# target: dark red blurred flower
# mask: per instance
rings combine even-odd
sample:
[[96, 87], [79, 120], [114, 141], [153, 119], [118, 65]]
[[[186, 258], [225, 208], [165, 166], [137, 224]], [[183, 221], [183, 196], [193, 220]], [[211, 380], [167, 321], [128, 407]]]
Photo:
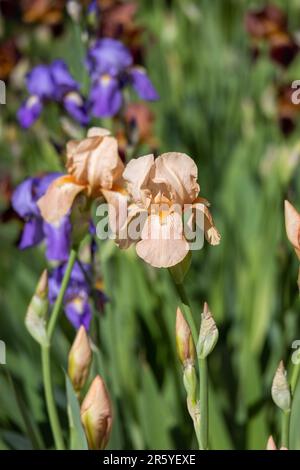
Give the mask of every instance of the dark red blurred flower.
[[288, 67], [299, 51], [299, 47], [296, 43], [293, 37], [289, 32], [287, 28], [287, 18], [285, 14], [281, 9], [274, 5], [270, 4], [259, 10], [252, 10], [247, 13], [245, 19], [245, 27], [252, 39], [254, 52], [254, 57], [257, 57], [259, 50], [258, 46], [261, 41], [265, 41], [268, 45], [270, 49], [269, 53], [272, 60], [283, 67]]
[[19, 56], [15, 43], [13, 39], [9, 39], [4, 42], [0, 44], [0, 80], [8, 80], [9, 76], [16, 64], [18, 60]]
[[147, 143], [151, 145], [154, 143], [153, 131], [154, 117], [153, 113], [146, 104], [142, 103], [132, 103], [127, 106], [125, 113], [125, 119], [127, 123], [131, 128], [135, 128], [138, 133], [138, 140], [141, 142]]
[[285, 29], [287, 25], [287, 20], [286, 16], [282, 10], [278, 7], [270, 4], [259, 10], [251, 10], [246, 13], [245, 20], [245, 26], [247, 31], [253, 38], [260, 39], [266, 39], [271, 34], [277, 31], [281, 31]]
[[300, 110], [300, 105], [293, 103], [292, 99], [292, 95], [295, 90], [289, 85], [282, 85], [278, 91], [278, 99], [277, 103], [279, 124], [282, 131], [284, 135], [288, 135], [294, 130], [295, 126], [295, 121], [299, 114]]
[[294, 59], [297, 54], [298, 54], [299, 50], [299, 46], [295, 42], [293, 38], [287, 33], [281, 32], [272, 34], [269, 39], [270, 43], [270, 55], [273, 61], [284, 67], [288, 67]]

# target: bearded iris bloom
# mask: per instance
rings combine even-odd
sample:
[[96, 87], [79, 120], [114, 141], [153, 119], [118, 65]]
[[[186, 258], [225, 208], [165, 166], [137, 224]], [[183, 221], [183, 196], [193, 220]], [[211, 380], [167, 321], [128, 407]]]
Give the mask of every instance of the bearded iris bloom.
[[[220, 243], [220, 235], [214, 224], [212, 217], [208, 208], [209, 204], [207, 200], [199, 197], [200, 187], [197, 181], [198, 173], [196, 164], [188, 155], [175, 152], [168, 152], [155, 159], [153, 155], [148, 155], [129, 161], [122, 177], [127, 185], [128, 196], [130, 201], [127, 220], [119, 230], [118, 243], [121, 248], [127, 248], [130, 244], [135, 243], [138, 256], [154, 267], [171, 267], [180, 263], [187, 255], [191, 249], [191, 245], [184, 232], [183, 221], [183, 214], [193, 208], [188, 221], [191, 228], [197, 221], [197, 212], [202, 215], [203, 223], [203, 231], [206, 239], [212, 246]], [[141, 222], [141, 229], [139, 239], [134, 239], [130, 237], [131, 224], [135, 224], [138, 217]], [[121, 236], [125, 233], [126, 237]]]
[[141, 99], [149, 101], [158, 100], [158, 95], [151, 81], [143, 67], [133, 65], [133, 59], [129, 49], [117, 40], [109, 38], [104, 38], [95, 42], [88, 51], [86, 63], [88, 69], [92, 80], [92, 84], [90, 94], [90, 103], [92, 112], [95, 117], [111, 117], [118, 113], [123, 103], [123, 90], [125, 86], [131, 85]]
[[17, 115], [19, 121], [22, 127], [27, 128], [34, 124], [42, 112], [44, 106], [47, 102], [52, 101], [59, 103], [66, 111], [73, 118], [82, 125], [87, 125], [89, 119], [87, 110], [87, 106], [79, 91], [79, 85], [72, 77], [67, 66], [63, 61], [58, 59], [54, 61], [49, 65], [39, 65], [33, 68], [27, 76], [26, 83], [29, 94], [29, 96], [23, 103], [19, 109]]
[[119, 200], [126, 199], [122, 187], [122, 175], [124, 167], [118, 152], [118, 144], [116, 139], [110, 135], [108, 130], [100, 128], [90, 128], [86, 138], [82, 140], [73, 140], [68, 142], [67, 147], [67, 157], [66, 166], [68, 174], [60, 177], [54, 180], [43, 197], [38, 202], [43, 218], [50, 223], [58, 223], [70, 210], [77, 195], [83, 192], [89, 199], [94, 199], [98, 197], [103, 197], [107, 200]]
[[68, 259], [70, 248], [71, 224], [67, 215], [63, 218], [55, 225], [45, 222], [42, 217], [38, 207], [37, 202], [43, 195], [51, 184], [60, 174], [56, 173], [52, 173], [41, 177], [37, 177], [29, 178], [24, 181], [16, 188], [12, 197], [12, 206], [19, 216], [25, 219], [25, 223], [20, 242], [19, 247], [23, 249], [29, 248], [37, 245], [44, 240], [46, 241], [46, 255], [48, 259], [53, 260], [64, 261]]
[[[90, 276], [91, 272], [91, 265], [85, 263], [81, 266], [77, 261], [73, 268], [68, 286], [64, 298], [64, 307], [66, 316], [72, 325], [77, 329], [82, 325], [84, 326], [86, 330], [89, 330], [92, 314], [92, 308], [90, 300], [90, 296], [93, 294], [96, 301], [97, 310], [102, 309], [107, 299], [104, 293], [99, 289], [93, 290], [87, 281], [87, 276]], [[66, 269], [66, 263], [63, 263], [52, 271], [49, 277], [49, 300], [51, 304], [54, 304], [59, 293], [61, 285]]]

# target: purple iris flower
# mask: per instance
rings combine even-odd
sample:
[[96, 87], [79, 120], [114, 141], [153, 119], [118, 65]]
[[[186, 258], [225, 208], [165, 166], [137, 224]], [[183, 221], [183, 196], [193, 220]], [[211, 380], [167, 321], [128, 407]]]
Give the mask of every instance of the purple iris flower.
[[38, 199], [44, 194], [52, 181], [61, 175], [57, 173], [51, 173], [41, 177], [29, 178], [23, 181], [15, 190], [12, 197], [12, 206], [19, 216], [25, 219], [25, 223], [19, 246], [21, 250], [35, 246], [44, 240], [46, 243], [46, 255], [49, 260], [65, 261], [68, 257], [70, 249], [71, 228], [71, 224], [68, 216], [66, 216], [60, 221], [59, 225], [52, 225], [45, 222], [41, 216], [37, 203]]
[[89, 121], [87, 110], [87, 106], [79, 92], [79, 85], [71, 75], [67, 66], [62, 60], [58, 59], [47, 65], [39, 65], [33, 68], [27, 76], [26, 81], [27, 88], [30, 95], [22, 104], [17, 114], [18, 119], [22, 127], [27, 128], [33, 124], [41, 114], [43, 107], [47, 101], [55, 101], [62, 105], [71, 116], [82, 125], [86, 125]]
[[[73, 326], [77, 329], [82, 325], [88, 330], [89, 330], [92, 314], [92, 307], [89, 299], [91, 295], [96, 293], [95, 299], [97, 300], [96, 305], [99, 309], [98, 299], [102, 301], [102, 305], [107, 301], [106, 297], [100, 289], [96, 289], [93, 293], [87, 279], [91, 276], [91, 265], [83, 263], [80, 265], [77, 261], [73, 268], [67, 289], [64, 298], [64, 302], [65, 314]], [[49, 300], [52, 305], [54, 303], [58, 295], [66, 268], [67, 263], [64, 263], [53, 270], [49, 277]]]
[[90, 48], [87, 55], [86, 64], [92, 80], [92, 84], [90, 94], [90, 101], [92, 113], [95, 117], [111, 117], [118, 113], [122, 105], [123, 100], [122, 91], [125, 86], [130, 84], [141, 98], [148, 101], [157, 100], [159, 97], [151, 81], [143, 67], [137, 67], [133, 65], [133, 59], [129, 49], [118, 40], [107, 38], [96, 41]]

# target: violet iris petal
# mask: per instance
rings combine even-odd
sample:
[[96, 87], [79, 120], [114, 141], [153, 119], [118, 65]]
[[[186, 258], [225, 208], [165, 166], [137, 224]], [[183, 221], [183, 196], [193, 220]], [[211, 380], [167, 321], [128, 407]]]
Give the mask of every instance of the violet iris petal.
[[63, 103], [64, 107], [69, 114], [77, 121], [81, 124], [85, 126], [89, 123], [89, 118], [87, 110], [87, 107], [80, 94], [76, 92], [68, 92], [63, 99]]
[[12, 196], [12, 203], [13, 209], [17, 212], [20, 217], [24, 218], [34, 216], [39, 216], [39, 210], [36, 204], [37, 199], [36, 196], [36, 188], [38, 184], [39, 180], [38, 178], [27, 178], [21, 183], [17, 186]]
[[133, 67], [130, 71], [131, 82], [133, 87], [141, 99], [148, 101], [153, 101], [159, 99], [159, 96], [152, 83], [145, 70], [141, 67]]
[[32, 95], [36, 95], [42, 99], [46, 98], [49, 99], [53, 98], [55, 95], [55, 85], [51, 76], [51, 71], [49, 65], [38, 65], [29, 72], [27, 76], [27, 88], [31, 96]]
[[50, 66], [51, 76], [53, 81], [55, 85], [55, 95], [58, 100], [61, 100], [65, 93], [72, 91], [76, 91], [79, 90], [79, 85], [71, 75], [67, 66], [62, 60], [58, 59], [54, 61]]
[[38, 218], [32, 218], [25, 223], [22, 234], [21, 239], [19, 246], [21, 250], [32, 247], [38, 244], [42, 241], [44, 237], [43, 226], [43, 221]]
[[37, 205], [38, 200], [46, 191], [50, 183], [58, 177], [61, 173], [51, 173], [39, 178], [29, 178], [24, 181], [16, 188], [12, 197], [12, 205], [15, 211], [26, 221], [22, 235], [20, 245], [20, 249], [28, 248], [37, 244], [46, 239], [47, 250], [46, 255], [48, 259], [62, 261], [67, 259], [69, 254], [70, 246], [71, 223], [69, 217], [65, 217], [57, 227], [44, 223]]
[[[92, 311], [89, 303], [90, 287], [82, 270], [78, 263], [76, 262], [71, 273], [70, 281], [65, 294], [64, 301], [66, 315], [74, 327], [78, 328], [83, 324], [88, 330], [92, 315]], [[66, 268], [66, 262], [60, 266], [54, 269], [49, 278], [49, 299], [50, 303], [54, 303], [58, 295]], [[83, 268], [87, 274], [90, 274], [90, 265], [83, 264]]]
[[132, 57], [130, 52], [127, 47], [117, 40], [109, 38], [99, 39], [89, 50], [86, 63], [90, 73], [93, 78], [97, 78], [102, 75], [107, 74], [111, 76], [117, 76], [124, 71], [124, 70], [132, 65]]
[[40, 115], [42, 111], [43, 107], [42, 103], [40, 99], [37, 95], [33, 95], [26, 99], [20, 107], [17, 113], [17, 117], [19, 122], [22, 127], [26, 129], [33, 125]]
[[122, 94], [119, 83], [118, 79], [105, 75], [100, 78], [97, 82], [92, 85], [90, 96], [90, 100], [92, 109], [92, 114], [97, 117], [101, 118], [110, 117], [118, 113], [122, 105]]
[[44, 222], [43, 227], [44, 234], [46, 239], [46, 256], [48, 259], [60, 261], [66, 261], [69, 255], [71, 243], [71, 223], [69, 217], [65, 216], [60, 222], [58, 226], [55, 226]]
[[65, 312], [67, 317], [73, 326], [78, 329], [82, 324], [88, 332], [92, 316], [92, 310], [89, 302], [87, 297], [84, 293], [83, 295], [79, 295], [66, 303], [65, 306]]

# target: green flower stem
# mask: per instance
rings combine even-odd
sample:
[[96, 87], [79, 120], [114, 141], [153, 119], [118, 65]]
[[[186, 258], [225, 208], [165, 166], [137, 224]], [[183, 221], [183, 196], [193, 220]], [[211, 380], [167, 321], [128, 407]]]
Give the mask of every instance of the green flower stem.
[[292, 396], [294, 395], [298, 381], [300, 372], [300, 363], [296, 364], [293, 365], [293, 366], [290, 383]]
[[289, 436], [290, 422], [291, 410], [287, 410], [289, 411], [283, 411], [282, 414], [282, 420], [281, 427], [282, 425], [281, 434], [281, 446], [284, 447], [289, 448]]
[[203, 451], [208, 449], [208, 377], [207, 358], [199, 359], [200, 386], [200, 439]]
[[62, 433], [54, 399], [52, 383], [51, 375], [50, 360], [50, 350], [49, 346], [42, 346], [42, 360], [43, 378], [44, 386], [47, 408], [48, 413], [51, 427], [56, 449], [59, 450], [64, 450], [65, 448], [63, 440]]
[[53, 391], [50, 360], [50, 348], [51, 342], [61, 308], [64, 297], [76, 258], [76, 251], [72, 250], [70, 254], [68, 262], [57, 299], [54, 305], [50, 318], [47, 331], [49, 341], [49, 345], [45, 346], [42, 346], [42, 360], [43, 380], [48, 414], [55, 444], [57, 450], [64, 450], [65, 446], [64, 445], [61, 428], [57, 412]]
[[61, 308], [63, 300], [69, 281], [71, 274], [76, 258], [77, 254], [75, 250], [71, 250], [71, 251], [66, 269], [61, 285], [60, 290], [52, 311], [49, 322], [48, 327], [47, 333], [48, 333], [49, 342], [50, 344], [54, 332], [57, 321]]
[[[285, 412], [282, 412], [281, 431], [281, 446], [288, 448], [289, 448], [289, 436], [290, 426], [291, 410], [289, 410]], [[293, 400], [294, 395], [297, 385], [299, 377], [300, 371], [300, 363], [296, 364], [293, 364], [291, 374], [290, 383], [290, 387], [292, 399]], [[291, 406], [292, 408], [292, 403]]]
[[[199, 425], [200, 429], [196, 433], [200, 450], [208, 450], [208, 379], [207, 360], [198, 358], [198, 366], [200, 386], [199, 389], [200, 416]], [[187, 295], [183, 283], [176, 283], [171, 270], [169, 270], [173, 283], [181, 301], [181, 306], [183, 314], [190, 328], [194, 344], [196, 349], [198, 338], [198, 332]]]

